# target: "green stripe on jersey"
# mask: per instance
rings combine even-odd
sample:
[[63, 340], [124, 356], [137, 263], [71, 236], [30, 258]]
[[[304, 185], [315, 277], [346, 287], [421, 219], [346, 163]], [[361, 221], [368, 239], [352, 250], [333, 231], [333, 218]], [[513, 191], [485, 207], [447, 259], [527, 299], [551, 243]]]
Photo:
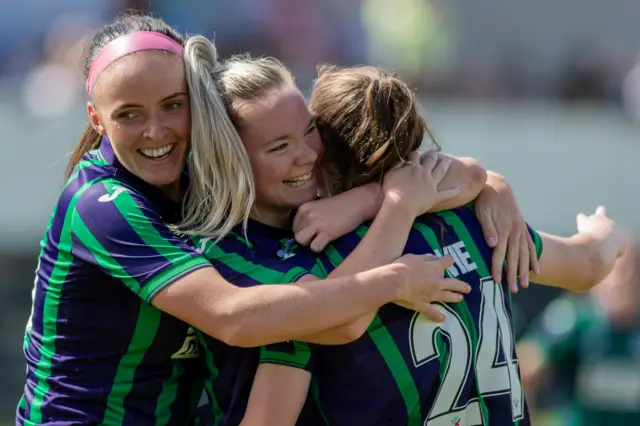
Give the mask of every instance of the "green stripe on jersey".
[[[451, 226], [456, 234], [464, 244], [466, 249], [473, 260], [477, 267], [477, 272], [480, 276], [480, 278], [491, 277], [490, 271], [481, 254], [473, 238], [470, 234], [466, 226], [457, 214], [451, 211], [438, 213], [438, 216], [442, 217], [449, 226]], [[480, 405], [484, 419], [489, 419], [488, 409], [483, 396], [479, 394], [479, 399]], [[478, 348], [478, 338], [477, 333], [474, 327], [469, 327], [473, 348]], [[471, 322], [471, 317], [470, 313], [465, 317], [465, 323]], [[481, 389], [478, 385], [476, 376], [476, 383], [477, 389]], [[520, 421], [516, 421], [514, 425], [518, 425]]]
[[[131, 288], [148, 302], [169, 282], [191, 271], [203, 266], [210, 266], [209, 262], [203, 257], [193, 257], [169, 243], [149, 221], [140, 208], [130, 193], [124, 191], [112, 201], [123, 217], [146, 245], [154, 249], [174, 266], [179, 264], [183, 267], [177, 269], [172, 267], [154, 277], [141, 288], [137, 286]], [[119, 184], [114, 180], [102, 182], [108, 193], [112, 193]], [[140, 219], [132, 224], [130, 218]], [[114, 266], [117, 270], [120, 266], [115, 262]], [[87, 246], [90, 250], [93, 246]]]
[[[380, 318], [377, 313], [367, 331], [368, 336], [370, 337], [384, 360], [394, 380], [406, 406], [409, 426], [420, 426], [422, 419], [419, 393], [410, 371], [404, 358], [400, 350], [386, 327]], [[336, 267], [345, 260], [335, 248], [329, 245], [324, 251]], [[354, 231], [362, 239], [366, 233], [367, 227], [360, 227]]]
[[[171, 419], [171, 410], [168, 409], [177, 398], [179, 384], [178, 380], [166, 380], [162, 386], [162, 390], [157, 399], [155, 414], [156, 422], [155, 426], [164, 426], [168, 424]], [[173, 364], [173, 369], [171, 377], [180, 377], [184, 371], [184, 366], [182, 362], [172, 360]]]
[[[110, 393], [107, 397], [107, 409], [102, 424], [114, 425], [122, 423], [125, 413], [122, 404], [133, 385], [133, 379], [136, 369], [143, 359], [147, 349], [155, 339], [161, 318], [161, 311], [145, 303], [141, 303], [141, 308], [131, 341], [126, 353], [122, 357], [118, 365]], [[113, 265], [118, 265], [117, 261], [113, 259], [95, 238], [78, 215], [74, 220], [74, 230], [76, 235], [85, 246], [97, 248], [100, 255], [95, 257], [98, 265], [104, 268], [113, 270]], [[123, 268], [119, 266], [118, 277], [129, 286], [133, 283], [138, 284]]]
[[28, 416], [29, 420], [36, 424], [42, 423], [42, 405], [49, 390], [49, 385], [47, 381], [51, 374], [51, 361], [55, 353], [55, 340], [57, 336], [57, 325], [56, 320], [59, 307], [59, 298], [65, 280], [73, 261], [73, 255], [71, 254], [72, 240], [71, 224], [76, 204], [83, 193], [92, 185], [94, 181], [89, 181], [84, 184], [74, 195], [70, 202], [63, 221], [57, 255], [48, 285], [43, 304], [43, 332], [41, 340], [40, 358], [36, 365], [34, 373], [37, 383], [34, 389], [34, 396]]
[[279, 351], [272, 351], [265, 347], [264, 346], [260, 348], [260, 362], [285, 365], [300, 369], [304, 369], [308, 364], [311, 357], [311, 350], [309, 344], [304, 342], [292, 341], [294, 348], [293, 353], [287, 353]]
[[[124, 419], [125, 411], [123, 404], [125, 398], [132, 389], [135, 373], [137, 368], [142, 362], [149, 346], [151, 345], [156, 337], [160, 324], [162, 312], [159, 309], [142, 302], [135, 329], [126, 352], [122, 357], [117, 368], [111, 390], [107, 398], [105, 415], [101, 425], [105, 425], [113, 426], [122, 424]], [[161, 407], [157, 406], [156, 410], [161, 408], [168, 411], [168, 407]]]
[[[473, 317], [464, 299], [461, 303], [447, 305], [454, 310], [459, 316], [469, 333], [471, 344], [474, 349], [478, 344], [478, 337]], [[434, 231], [428, 226], [423, 223], [418, 222], [414, 222], [414, 229], [418, 230], [431, 248], [442, 253], [442, 249], [436, 236]], [[445, 344], [441, 333], [438, 333], [438, 338], [436, 344], [439, 351], [441, 364], [439, 371], [439, 376], [442, 381], [448, 368], [448, 364], [450, 360], [449, 349]], [[451, 274], [445, 270], [445, 276], [452, 278]], [[482, 401], [480, 406], [484, 406]], [[483, 401], [481, 396], [478, 397]], [[477, 378], [476, 385], [477, 387]]]
[[309, 273], [306, 269], [297, 266], [285, 273], [271, 269], [259, 264], [251, 262], [240, 255], [232, 252], [227, 252], [222, 249], [211, 240], [206, 242], [203, 252], [204, 256], [209, 259], [221, 260], [224, 259], [224, 265], [237, 272], [245, 275], [263, 284], [268, 284], [291, 283], [296, 281], [301, 277]]
[[[208, 373], [204, 383], [206, 393], [209, 399], [213, 416], [213, 426], [218, 426], [224, 414], [215, 396], [213, 389], [213, 381], [218, 377], [219, 371], [215, 363], [212, 352], [206, 349], [204, 352], [206, 366]], [[200, 330], [196, 330], [199, 343], [203, 348], [207, 348], [207, 341], [203, 334]]]

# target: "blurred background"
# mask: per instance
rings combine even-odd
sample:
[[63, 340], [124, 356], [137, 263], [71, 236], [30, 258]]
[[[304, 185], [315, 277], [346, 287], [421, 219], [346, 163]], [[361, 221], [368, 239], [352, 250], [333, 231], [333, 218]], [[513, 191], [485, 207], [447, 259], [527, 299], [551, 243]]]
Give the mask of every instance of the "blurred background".
[[[580, 0], [517, 2], [496, 0], [146, 0], [3, 0], [0, 10], [0, 126], [5, 153], [0, 158], [0, 421], [11, 423], [22, 386], [25, 368], [21, 352], [23, 330], [30, 310], [30, 298], [38, 246], [61, 185], [68, 155], [84, 128], [86, 99], [79, 60], [91, 31], [128, 9], [154, 12], [185, 33], [201, 33], [214, 38], [222, 57], [241, 52], [275, 55], [293, 70], [301, 88], [308, 90], [319, 63], [382, 65], [397, 72], [418, 90], [427, 121], [446, 152], [475, 157], [486, 167], [503, 173], [512, 184], [528, 221], [538, 229], [570, 236], [575, 230], [575, 213], [593, 211], [598, 204], [607, 204], [609, 214], [634, 232], [640, 230], [640, 203], [638, 195], [640, 148], [640, 2], [636, 0]], [[570, 424], [563, 416], [578, 404], [602, 405], [611, 411], [640, 412], [640, 374], [627, 374], [625, 384], [618, 383], [609, 369], [594, 378], [579, 374], [580, 353], [592, 361], [608, 351], [588, 349], [589, 333], [573, 336], [581, 304], [595, 305], [588, 297], [557, 299], [557, 291], [534, 288], [515, 296], [518, 336], [524, 336], [528, 352], [520, 364], [535, 384], [526, 388], [537, 393], [535, 425]], [[625, 326], [623, 355], [616, 353], [615, 366], [625, 365], [626, 371], [640, 372], [640, 333], [636, 315]], [[556, 362], [545, 380], [539, 380], [541, 359]], [[604, 400], [601, 394], [613, 395], [623, 388], [627, 405]], [[562, 356], [552, 356], [552, 344], [563, 344]], [[553, 379], [568, 369], [574, 372], [560, 380]], [[628, 277], [620, 280], [636, 281], [635, 268]], [[600, 318], [596, 308], [586, 316]], [[599, 342], [609, 342], [601, 335], [595, 335]]]

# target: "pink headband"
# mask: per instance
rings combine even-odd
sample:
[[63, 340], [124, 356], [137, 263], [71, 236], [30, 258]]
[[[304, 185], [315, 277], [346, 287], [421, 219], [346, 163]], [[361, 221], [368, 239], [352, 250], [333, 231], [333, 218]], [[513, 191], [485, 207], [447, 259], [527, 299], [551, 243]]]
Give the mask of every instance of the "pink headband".
[[171, 52], [179, 56], [183, 56], [183, 47], [177, 42], [169, 37], [157, 32], [140, 31], [121, 36], [113, 40], [104, 46], [92, 64], [89, 73], [87, 91], [90, 96], [98, 76], [112, 63], [120, 58], [135, 52], [149, 50], [163, 50]]

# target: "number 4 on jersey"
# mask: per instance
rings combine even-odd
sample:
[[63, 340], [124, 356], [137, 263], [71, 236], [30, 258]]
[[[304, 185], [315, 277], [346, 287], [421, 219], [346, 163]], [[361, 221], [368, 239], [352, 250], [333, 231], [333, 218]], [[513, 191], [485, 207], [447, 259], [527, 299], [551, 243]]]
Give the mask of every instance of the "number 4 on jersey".
[[[491, 278], [483, 278], [480, 284], [482, 295], [479, 323], [479, 335], [477, 348], [472, 348], [470, 334], [463, 321], [454, 310], [447, 306], [438, 304], [439, 308], [445, 317], [445, 321], [441, 324], [433, 323], [420, 313], [414, 315], [410, 329], [410, 342], [414, 365], [418, 367], [439, 358], [440, 354], [436, 345], [436, 334], [440, 333], [442, 337], [448, 340], [450, 349], [446, 370], [442, 379], [440, 388], [424, 426], [449, 426], [453, 425], [484, 426], [488, 424], [483, 418], [481, 406], [477, 398], [467, 401], [460, 401], [460, 395], [468, 380], [472, 380], [469, 369], [474, 368], [480, 395], [486, 397], [501, 395], [508, 395], [511, 400], [512, 417], [514, 421], [523, 418], [523, 396], [522, 387], [517, 367], [517, 360], [513, 360], [514, 346], [513, 332], [505, 307], [505, 296], [502, 286], [495, 284]], [[504, 361], [500, 362], [499, 353], [504, 353]], [[476, 362], [472, 365], [474, 357]]]

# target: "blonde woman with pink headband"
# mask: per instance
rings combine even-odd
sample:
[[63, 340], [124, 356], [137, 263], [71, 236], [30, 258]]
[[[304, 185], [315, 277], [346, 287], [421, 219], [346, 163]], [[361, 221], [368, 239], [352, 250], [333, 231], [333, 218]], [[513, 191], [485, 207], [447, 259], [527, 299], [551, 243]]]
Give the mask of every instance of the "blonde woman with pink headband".
[[[255, 196], [249, 159], [212, 80], [192, 77], [202, 75], [198, 37], [186, 41], [162, 21], [146, 16], [123, 17], [99, 30], [91, 40], [84, 62], [90, 122], [71, 157], [66, 183], [55, 206], [42, 243], [33, 291], [33, 304], [23, 344], [27, 367], [26, 384], [15, 415], [17, 425], [189, 425], [202, 386], [198, 372], [198, 347], [190, 325], [231, 345], [250, 347], [293, 339], [302, 340], [325, 329], [324, 342], [335, 332], [337, 342], [343, 338], [340, 328], [387, 303], [398, 300], [423, 311], [433, 299], [434, 289], [462, 290], [467, 284], [440, 277], [453, 259], [410, 255], [368, 271], [319, 280], [307, 274], [290, 284], [239, 288], [226, 281], [182, 234], [197, 234], [213, 238], [223, 237], [234, 226], [246, 220]], [[375, 219], [381, 225], [395, 221], [394, 215], [421, 201], [425, 204], [454, 197], [460, 190], [440, 191], [434, 188], [449, 164], [428, 168], [418, 163], [397, 169], [384, 185], [395, 197], [383, 197], [389, 215]], [[211, 159], [190, 170], [193, 180], [186, 173], [192, 148], [194, 157], [204, 155]], [[375, 243], [360, 252], [369, 265], [376, 254]], [[429, 201], [420, 191], [421, 186], [432, 188]], [[384, 227], [378, 238], [385, 239]]]

